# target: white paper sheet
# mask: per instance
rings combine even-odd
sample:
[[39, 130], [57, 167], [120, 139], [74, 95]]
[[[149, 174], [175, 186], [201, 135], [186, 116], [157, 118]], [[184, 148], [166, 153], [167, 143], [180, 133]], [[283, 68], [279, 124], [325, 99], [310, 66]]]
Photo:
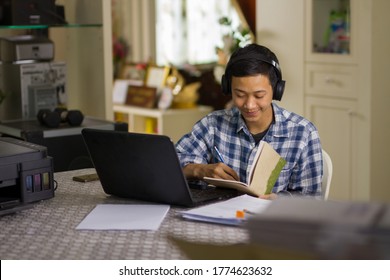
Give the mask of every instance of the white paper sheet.
[[169, 205], [145, 205], [143, 204], [139, 205], [117, 204], [99, 204], [92, 210], [76, 228], [79, 230], [85, 229], [83, 230], [157, 230], [165, 217], [170, 207]]

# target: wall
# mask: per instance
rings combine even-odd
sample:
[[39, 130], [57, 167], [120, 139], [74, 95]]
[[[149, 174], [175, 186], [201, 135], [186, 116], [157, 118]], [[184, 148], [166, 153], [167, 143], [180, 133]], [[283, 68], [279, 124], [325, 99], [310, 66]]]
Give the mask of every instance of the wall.
[[[257, 43], [265, 45], [275, 52], [279, 60], [282, 71], [283, 78], [286, 82], [285, 92], [282, 100], [281, 105], [287, 109], [302, 115], [304, 111], [303, 103], [304, 73], [303, 63], [304, 59], [304, 31], [302, 27], [304, 26], [304, 0], [285, 1], [283, 0], [256, 0], [256, 14], [257, 18], [256, 25], [256, 37]], [[286, 48], [285, 42], [290, 42]]]
[[155, 59], [155, 1], [153, 0], [115, 0], [113, 6], [113, 14], [115, 15], [113, 19], [113, 31], [119, 34], [123, 34], [124, 37], [130, 45], [130, 53], [128, 57], [128, 61], [145, 62], [150, 60], [154, 61]]
[[[112, 96], [112, 53], [111, 36], [112, 32], [111, 21], [111, 6], [109, 1], [103, 0], [99, 1], [93, 0], [63, 0], [55, 2], [58, 4], [65, 4], [65, 15], [69, 24], [84, 24], [84, 26], [78, 27], [74, 26], [65, 28], [50, 28], [50, 37], [55, 43], [55, 61], [65, 61], [67, 66], [67, 79], [68, 109], [78, 109], [88, 116], [111, 120], [113, 119]], [[102, 26], [93, 27], [85, 26], [87, 24], [101, 24]]]
[[372, 8], [375, 13], [371, 28], [372, 41], [379, 41], [382, 43], [373, 45], [370, 54], [372, 58], [371, 72], [373, 101], [372, 106], [372, 130], [370, 132], [375, 140], [371, 145], [372, 161], [370, 186], [375, 186], [372, 190], [371, 194], [372, 199], [390, 201], [390, 189], [388, 184], [389, 178], [389, 174], [390, 146], [389, 148], [390, 138], [389, 106], [390, 104], [390, 82], [388, 69], [390, 64], [390, 57], [388, 53], [390, 49], [390, 38], [388, 28], [384, 28], [390, 26], [390, 19], [388, 13], [390, 10], [390, 1], [386, 0], [376, 0], [372, 2]]

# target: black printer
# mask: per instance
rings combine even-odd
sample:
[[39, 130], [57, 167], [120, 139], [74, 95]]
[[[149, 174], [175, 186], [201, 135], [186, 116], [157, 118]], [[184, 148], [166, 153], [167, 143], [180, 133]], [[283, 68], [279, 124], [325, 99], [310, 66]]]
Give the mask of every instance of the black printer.
[[46, 147], [9, 137], [0, 137], [0, 215], [7, 214], [27, 208], [34, 202], [54, 197], [53, 158], [47, 155], [47, 149]]

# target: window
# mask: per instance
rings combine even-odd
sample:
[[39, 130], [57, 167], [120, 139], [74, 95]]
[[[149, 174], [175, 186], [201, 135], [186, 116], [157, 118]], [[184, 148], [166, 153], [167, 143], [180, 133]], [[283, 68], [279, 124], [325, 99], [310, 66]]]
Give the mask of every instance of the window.
[[[240, 24], [240, 20], [238, 15], [230, 0], [156, 0], [156, 63], [159, 65], [173, 64], [174, 65], [211, 63], [217, 61], [216, 47], [223, 47], [223, 35], [230, 31], [230, 28], [236, 30]], [[219, 20], [223, 17], [228, 17], [232, 22], [230, 27], [219, 24]]]

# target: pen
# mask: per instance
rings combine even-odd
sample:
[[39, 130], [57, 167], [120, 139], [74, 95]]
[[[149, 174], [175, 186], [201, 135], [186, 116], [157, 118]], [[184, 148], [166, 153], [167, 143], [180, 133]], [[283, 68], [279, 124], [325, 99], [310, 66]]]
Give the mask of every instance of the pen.
[[243, 212], [246, 213], [253, 215], [257, 214], [256, 213], [252, 211], [245, 209], [243, 209]]
[[214, 146], [214, 149], [217, 154], [218, 158], [220, 162], [225, 163], [223, 158], [221, 154], [216, 146]]

